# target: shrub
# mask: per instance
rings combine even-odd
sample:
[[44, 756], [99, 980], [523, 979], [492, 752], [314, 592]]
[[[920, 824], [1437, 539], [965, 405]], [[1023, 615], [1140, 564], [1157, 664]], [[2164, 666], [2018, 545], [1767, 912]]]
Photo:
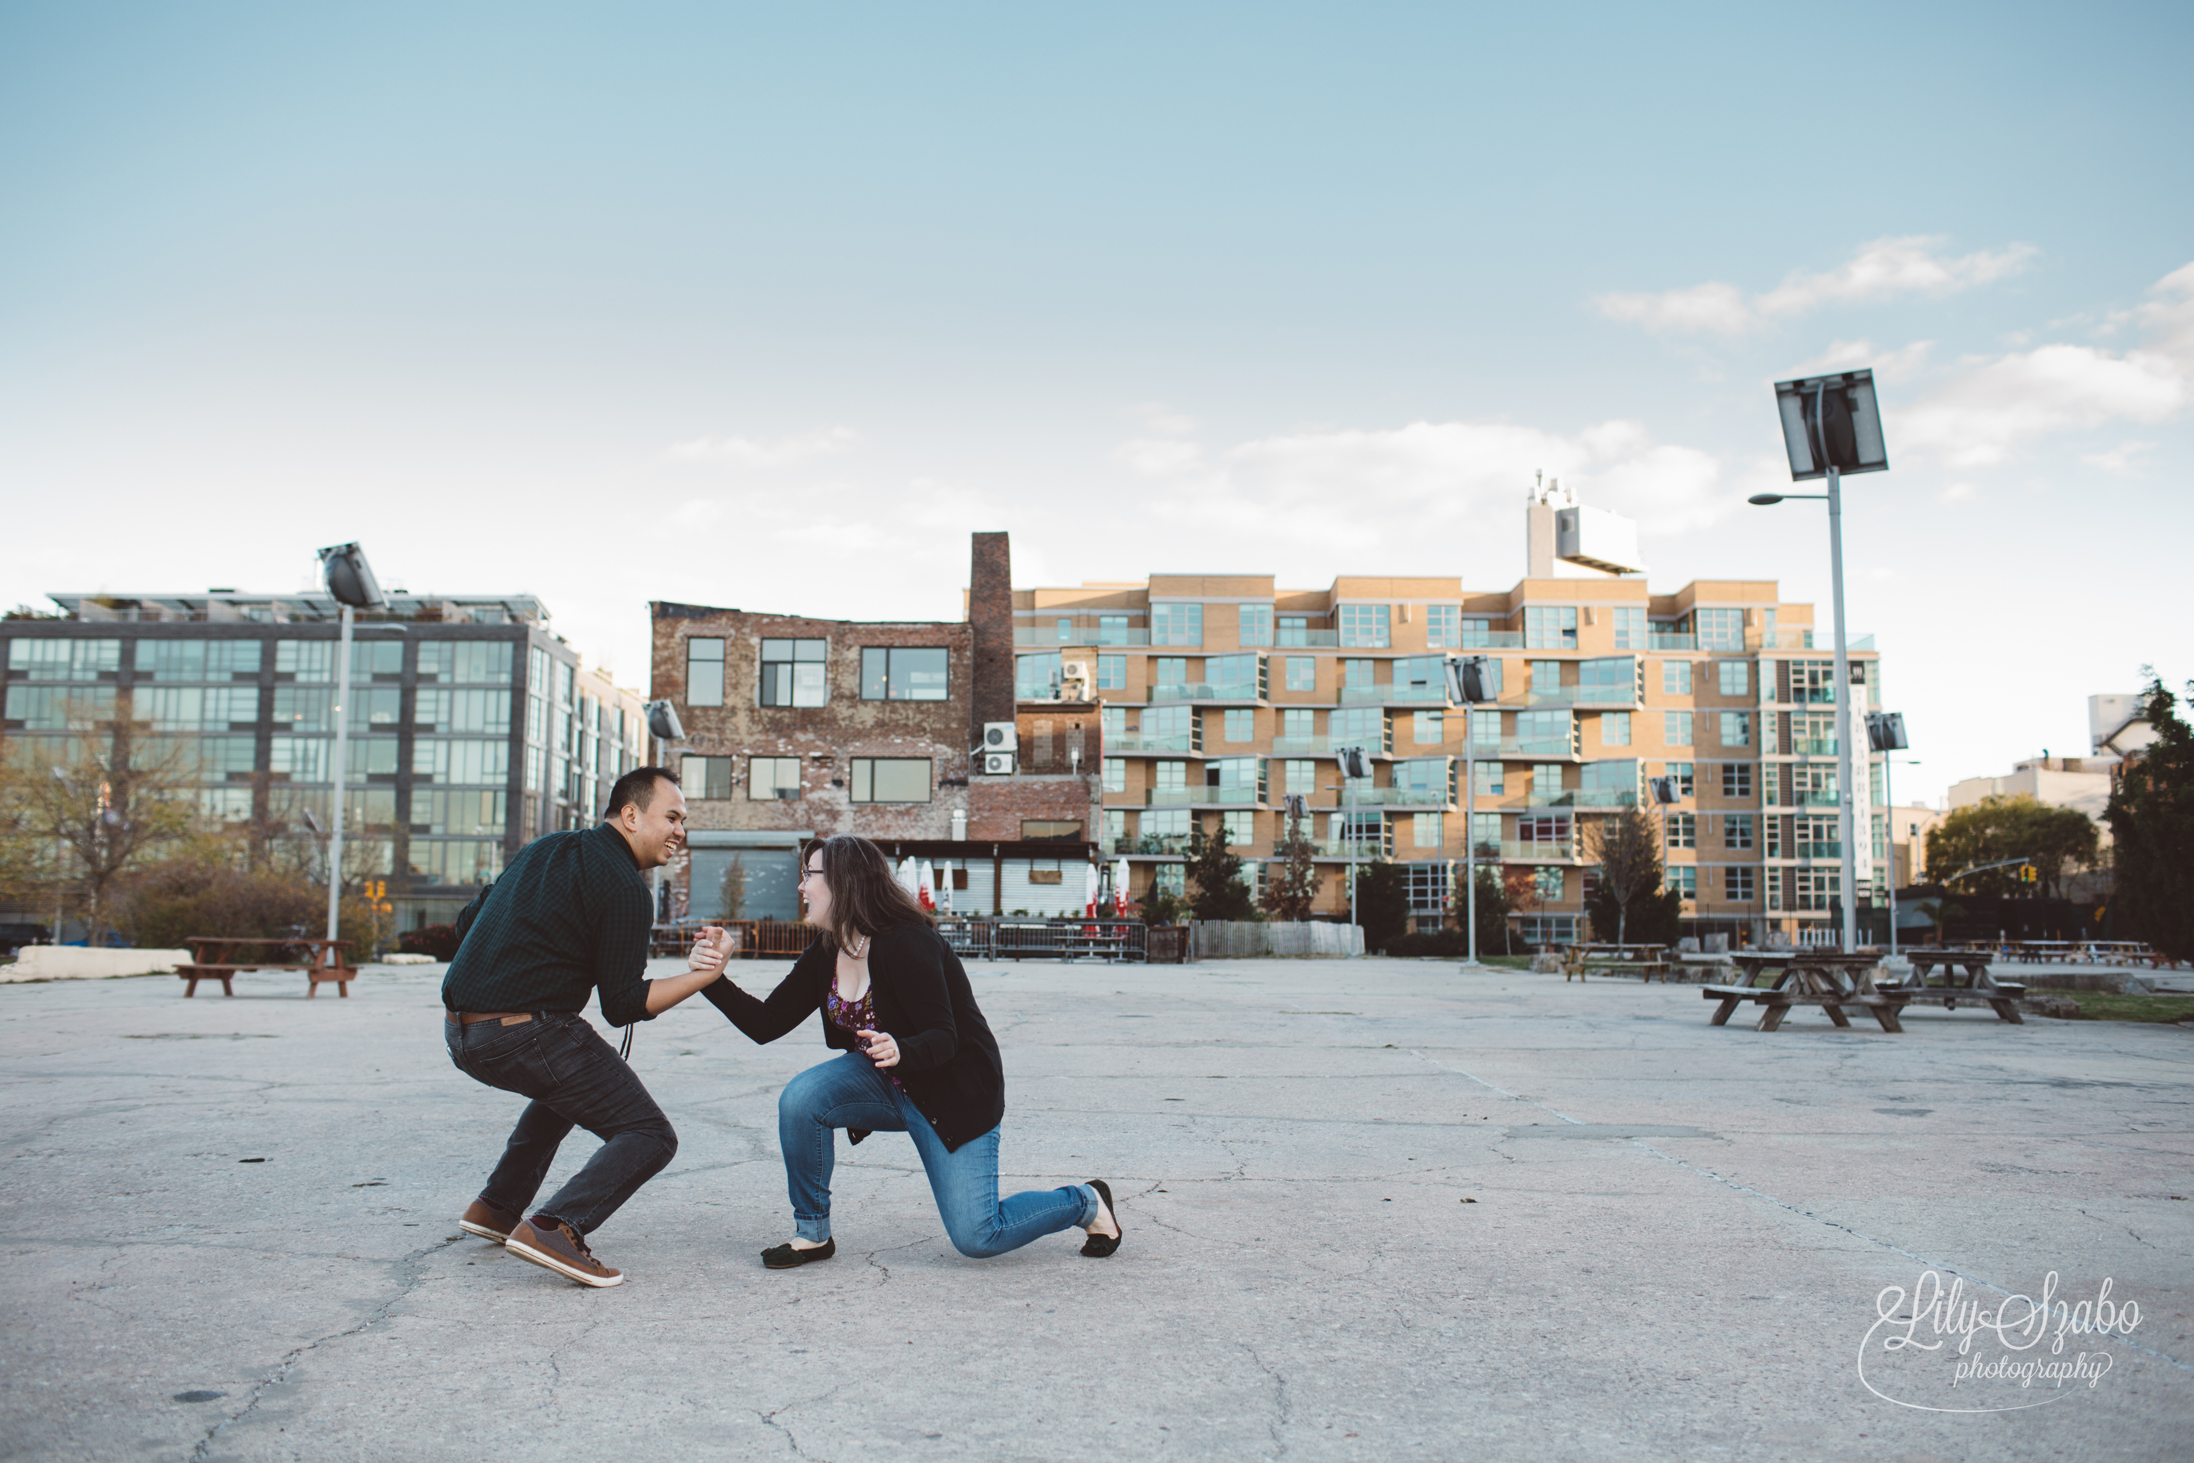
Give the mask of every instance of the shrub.
[[[303, 874], [286, 871], [247, 871], [222, 862], [186, 857], [162, 862], [129, 879], [118, 898], [116, 926], [139, 948], [183, 948], [189, 936], [272, 938], [319, 935], [325, 928], [326, 890]], [[340, 911], [342, 938], [348, 942], [347, 957], [356, 963], [378, 956], [387, 938], [386, 918], [362, 897], [345, 898]]]

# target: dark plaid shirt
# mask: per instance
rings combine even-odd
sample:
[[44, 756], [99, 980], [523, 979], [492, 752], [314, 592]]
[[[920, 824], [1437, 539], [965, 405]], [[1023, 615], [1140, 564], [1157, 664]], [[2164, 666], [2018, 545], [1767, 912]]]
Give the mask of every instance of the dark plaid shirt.
[[462, 911], [455, 925], [461, 944], [445, 978], [443, 997], [446, 1008], [462, 1012], [583, 1011], [591, 991], [599, 988], [602, 1017], [617, 1027], [648, 1018], [646, 968], [654, 901], [622, 833], [606, 822], [588, 829], [545, 834], [522, 849], [502, 875]]

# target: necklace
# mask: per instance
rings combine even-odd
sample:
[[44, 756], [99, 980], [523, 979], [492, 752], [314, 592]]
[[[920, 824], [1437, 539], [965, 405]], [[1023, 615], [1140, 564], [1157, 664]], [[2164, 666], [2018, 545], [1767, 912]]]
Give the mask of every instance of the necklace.
[[845, 952], [849, 959], [857, 961], [863, 959], [871, 941], [871, 937], [864, 935], [856, 937], [855, 941], [848, 944], [844, 947]]

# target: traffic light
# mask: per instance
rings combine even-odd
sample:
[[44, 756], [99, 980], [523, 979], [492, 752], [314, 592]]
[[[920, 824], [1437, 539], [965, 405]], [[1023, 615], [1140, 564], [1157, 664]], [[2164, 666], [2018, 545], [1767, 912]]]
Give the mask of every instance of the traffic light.
[[2033, 864], [2024, 864], [2019, 868], [2018, 875], [2020, 882], [2029, 884], [2038, 883], [2038, 870]]

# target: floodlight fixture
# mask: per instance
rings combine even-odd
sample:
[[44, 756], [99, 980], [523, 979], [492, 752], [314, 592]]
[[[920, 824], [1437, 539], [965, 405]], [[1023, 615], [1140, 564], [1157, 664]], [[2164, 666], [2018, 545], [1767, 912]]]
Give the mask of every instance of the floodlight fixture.
[[685, 734], [672, 702], [667, 698], [646, 702], [644, 709], [650, 733], [658, 740], [669, 742], [685, 740]]
[[1844, 474], [1887, 470], [1886, 448], [1871, 369], [1776, 383], [1777, 399], [1793, 481], [1825, 477], [1832, 469]]
[[1658, 776], [1648, 779], [1651, 794], [1656, 804], [1664, 806], [1673, 804], [1678, 801], [1676, 779], [1672, 776]]
[[384, 605], [385, 599], [360, 545], [356, 542], [323, 548], [319, 551], [324, 581], [329, 592], [340, 604], [353, 609], [372, 609]]
[[1446, 657], [1444, 665], [1449, 701], [1455, 704], [1473, 705], [1495, 700], [1496, 695], [1486, 670], [1487, 658], [1482, 656], [1460, 657]]
[[1871, 712], [1866, 715], [1867, 729], [1871, 751], [1884, 752], [1907, 749], [1909, 746], [1901, 713]]

